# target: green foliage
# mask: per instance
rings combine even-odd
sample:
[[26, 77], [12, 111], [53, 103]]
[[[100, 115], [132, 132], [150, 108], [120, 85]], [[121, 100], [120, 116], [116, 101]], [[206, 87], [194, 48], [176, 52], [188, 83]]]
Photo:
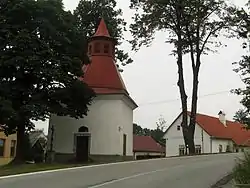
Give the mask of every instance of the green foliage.
[[233, 170], [233, 177], [236, 182], [236, 183], [241, 184], [250, 184], [250, 154], [246, 152], [243, 159], [239, 159], [239, 160], [236, 165], [234, 169]]
[[[133, 45], [133, 49], [137, 50], [143, 45], [147, 46], [151, 44], [157, 31], [167, 31], [166, 35], [167, 39], [166, 42], [173, 44], [177, 47], [177, 42], [181, 39], [183, 47], [182, 53], [190, 53], [193, 46], [193, 52], [200, 54], [206, 51], [213, 51], [213, 47], [221, 45], [220, 41], [216, 40], [223, 29], [229, 29], [229, 27], [235, 24], [235, 19], [234, 15], [237, 10], [236, 8], [227, 4], [222, 0], [203, 0], [199, 1], [195, 0], [188, 0], [184, 1], [180, 0], [154, 0], [150, 1], [144, 0], [131, 0], [131, 5], [130, 7], [136, 11], [134, 18], [134, 23], [130, 25], [132, 34], [134, 38], [131, 42]], [[211, 48], [211, 43], [216, 44]], [[174, 55], [176, 52], [174, 49]]]
[[[23, 118], [37, 120], [43, 120], [48, 117], [50, 113], [55, 113], [59, 115], [69, 115], [73, 117], [81, 117], [87, 113], [87, 106], [90, 102], [93, 96], [93, 92], [81, 81], [77, 78], [83, 76], [82, 69], [82, 62], [80, 58], [81, 51], [78, 39], [80, 38], [74, 27], [74, 19], [70, 12], [63, 11], [61, 1], [51, 1], [41, 0], [37, 1], [29, 0], [6, 1], [5, 6], [1, 6], [0, 25], [1, 25], [0, 34], [0, 86], [0, 99], [5, 103], [1, 103], [1, 111], [7, 115], [2, 117], [0, 124], [4, 124], [8, 122], [8, 126], [12, 126], [12, 121], [18, 121]], [[18, 15], [22, 16], [17, 19]]]
[[[236, 66], [238, 66], [233, 70], [237, 73], [241, 75], [242, 80], [246, 87], [244, 88], [240, 88], [232, 91], [236, 94], [243, 96], [243, 99], [241, 100], [241, 104], [245, 107], [243, 111], [242, 109], [237, 112], [236, 111], [235, 119], [240, 122], [247, 125], [249, 129], [250, 127], [250, 116], [249, 118], [250, 110], [250, 77], [249, 79], [250, 71], [250, 56], [245, 54], [239, 62], [232, 63]], [[241, 21], [241, 25], [237, 29], [240, 38], [245, 39], [245, 40], [243, 44], [243, 48], [247, 50], [249, 53], [250, 47], [249, 50], [250, 45], [249, 41], [250, 37], [250, 13], [245, 10], [237, 11], [237, 15]], [[249, 9], [250, 7], [250, 3], [246, 5], [248, 5]]]
[[[77, 26], [80, 32], [86, 36], [88, 37], [92, 36], [95, 32], [97, 28], [101, 18], [104, 18], [106, 24], [111, 36], [115, 38], [117, 40], [118, 44], [121, 44], [124, 39], [123, 35], [123, 31], [126, 31], [126, 23], [122, 17], [122, 10], [117, 8], [117, 4], [116, 0], [80, 0], [79, 4], [74, 12], [74, 16], [76, 17], [77, 22]], [[132, 59], [129, 56], [125, 51], [121, 50], [119, 46], [117, 46], [116, 49], [116, 57], [119, 62], [123, 65], [127, 64], [132, 63]]]
[[[5, 0], [0, 6], [0, 86], [0, 124], [4, 125], [5, 133], [10, 134], [16, 131], [24, 132], [35, 127], [31, 120], [45, 120], [50, 114], [67, 115], [76, 118], [82, 117], [87, 114], [88, 108], [94, 96], [94, 92], [84, 83], [78, 78], [83, 77], [82, 65], [89, 62], [83, 47], [86, 42], [86, 38], [77, 30], [74, 17], [71, 13], [63, 10], [63, 5], [61, 0], [55, 0], [51, 1], [43, 0]], [[17, 139], [19, 141], [24, 139]]]
[[250, 122], [249, 112], [247, 110], [239, 109], [241, 110], [237, 111], [233, 119], [238, 122], [245, 125], [249, 128]]

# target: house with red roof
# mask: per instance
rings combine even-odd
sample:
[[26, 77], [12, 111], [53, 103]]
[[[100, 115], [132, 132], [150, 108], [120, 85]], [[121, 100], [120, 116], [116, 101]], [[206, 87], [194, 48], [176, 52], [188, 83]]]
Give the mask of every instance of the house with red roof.
[[165, 148], [162, 146], [157, 142], [150, 136], [142, 136], [134, 135], [133, 140], [133, 149], [134, 159], [138, 160], [139, 159], [157, 158], [161, 157], [165, 157]]
[[90, 39], [88, 45], [88, 54], [92, 62], [88, 65], [83, 67], [84, 75], [83, 81], [89, 85], [95, 92], [96, 96], [89, 109], [88, 115], [82, 119], [76, 119], [69, 117], [62, 117], [54, 115], [51, 115], [49, 122], [49, 131], [48, 150], [53, 151], [55, 160], [58, 161], [64, 161], [76, 159], [79, 161], [86, 161], [90, 157], [94, 159], [113, 157], [128, 158], [133, 158], [133, 110], [137, 108], [137, 105], [129, 94], [115, 63], [115, 47], [116, 43], [115, 39], [111, 37], [103, 19], [102, 18], [95, 34]]
[[[226, 120], [226, 116], [224, 112], [220, 111], [218, 114], [218, 117], [214, 117], [203, 114], [197, 114], [196, 119], [196, 124], [194, 138], [195, 146], [197, 154], [206, 153], [236, 152], [243, 151], [250, 148], [250, 133], [241, 123]], [[183, 138], [181, 123], [182, 119], [182, 112], [168, 128], [165, 133], [164, 137], [166, 140], [166, 156], [171, 156], [184, 155], [185, 151], [188, 146], [185, 146]], [[190, 113], [188, 113], [188, 123], [190, 119]]]

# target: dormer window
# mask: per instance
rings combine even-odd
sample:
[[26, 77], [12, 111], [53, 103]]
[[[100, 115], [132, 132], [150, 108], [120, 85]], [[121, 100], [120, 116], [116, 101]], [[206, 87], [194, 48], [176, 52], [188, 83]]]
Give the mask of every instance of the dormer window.
[[100, 47], [100, 43], [95, 43], [94, 46], [94, 53], [100, 53], [101, 52]]
[[109, 44], [104, 44], [104, 53], [109, 53]]

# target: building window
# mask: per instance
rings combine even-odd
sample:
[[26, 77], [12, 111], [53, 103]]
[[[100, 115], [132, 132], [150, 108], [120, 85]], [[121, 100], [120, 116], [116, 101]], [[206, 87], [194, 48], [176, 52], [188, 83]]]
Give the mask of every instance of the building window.
[[179, 124], [177, 127], [178, 132], [179, 130], [180, 132], [181, 127]]
[[195, 145], [195, 154], [201, 154], [201, 145]]
[[244, 148], [241, 148], [241, 152], [244, 152]]
[[179, 145], [179, 155], [181, 156], [185, 155], [185, 146], [183, 145]]
[[226, 147], [226, 152], [231, 152], [230, 147], [228, 144]]
[[109, 53], [109, 44], [104, 44], [104, 53]]
[[4, 139], [0, 139], [0, 157], [3, 157], [4, 155], [5, 144], [5, 140]]
[[11, 157], [14, 157], [15, 156], [16, 142], [15, 140], [11, 140], [11, 149], [10, 153]]
[[95, 43], [94, 48], [94, 52], [96, 53], [100, 53], [101, 49], [100, 51], [100, 43]]

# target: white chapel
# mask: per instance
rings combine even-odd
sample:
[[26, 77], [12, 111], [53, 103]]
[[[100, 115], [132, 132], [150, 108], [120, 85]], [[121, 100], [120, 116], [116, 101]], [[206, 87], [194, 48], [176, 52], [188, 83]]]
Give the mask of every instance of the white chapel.
[[115, 47], [116, 41], [110, 35], [103, 19], [101, 19], [99, 26], [95, 34], [90, 39], [88, 45], [88, 53], [91, 58], [91, 63], [88, 65], [83, 67], [84, 75], [84, 82], [88, 84], [95, 92], [96, 96], [91, 106], [89, 106], [89, 111], [87, 116], [82, 119], [76, 119], [69, 117], [64, 117], [52, 115], [49, 121], [48, 150], [53, 151], [55, 160], [58, 161], [68, 161], [72, 160], [85, 161], [90, 157], [97, 160], [111, 157], [122, 158], [133, 158], [133, 110], [137, 108], [137, 105], [130, 96], [127, 90], [115, 63]]

